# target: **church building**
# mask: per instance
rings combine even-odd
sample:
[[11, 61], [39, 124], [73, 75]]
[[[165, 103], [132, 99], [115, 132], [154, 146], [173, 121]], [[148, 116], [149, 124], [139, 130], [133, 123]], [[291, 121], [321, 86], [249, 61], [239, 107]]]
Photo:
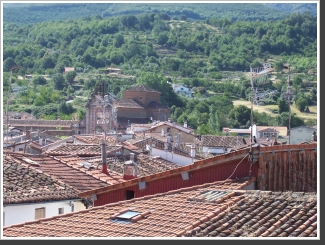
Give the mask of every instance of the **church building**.
[[167, 121], [171, 114], [171, 108], [165, 105], [161, 104], [160, 99], [161, 92], [159, 92], [143, 84], [140, 84], [123, 91], [123, 98], [116, 98], [113, 94], [101, 95], [98, 91], [94, 91], [91, 96], [86, 105], [86, 115], [81, 121], [79, 127], [79, 133], [86, 134], [100, 133], [104, 132], [108, 133], [115, 132], [124, 132], [131, 123], [144, 124], [151, 122], [154, 120], [159, 121]]

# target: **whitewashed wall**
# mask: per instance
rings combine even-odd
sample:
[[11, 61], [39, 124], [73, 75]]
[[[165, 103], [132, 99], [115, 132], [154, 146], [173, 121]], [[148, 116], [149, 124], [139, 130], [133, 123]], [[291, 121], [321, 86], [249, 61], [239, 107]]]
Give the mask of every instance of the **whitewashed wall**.
[[212, 154], [223, 154], [228, 153], [231, 149], [232, 148], [227, 148], [226, 151], [222, 148], [218, 148], [206, 147], [202, 147], [202, 151], [205, 152], [210, 152]]
[[154, 148], [152, 146], [152, 150], [151, 152], [152, 156], [159, 156], [164, 159], [174, 163], [181, 166], [185, 166], [191, 164], [198, 160], [194, 159], [192, 161], [192, 158], [190, 157], [185, 156], [169, 152], [166, 153], [165, 151], [160, 149]]
[[[14, 205], [3, 205], [2, 216], [3, 226], [7, 226], [15, 224], [22, 223], [27, 221], [31, 221], [35, 219], [35, 209], [45, 207], [45, 218], [54, 216], [59, 215], [59, 208], [64, 208], [64, 214], [72, 212], [72, 205], [70, 206], [70, 200], [65, 200], [57, 202], [46, 202], [34, 203]], [[71, 202], [74, 206], [74, 211], [80, 211], [86, 209], [83, 203], [79, 200], [72, 200]]]

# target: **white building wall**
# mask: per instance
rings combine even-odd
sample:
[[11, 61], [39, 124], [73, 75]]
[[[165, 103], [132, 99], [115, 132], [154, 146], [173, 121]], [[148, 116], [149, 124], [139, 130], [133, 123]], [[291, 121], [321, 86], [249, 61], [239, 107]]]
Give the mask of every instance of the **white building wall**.
[[70, 206], [70, 200], [62, 200], [64, 201], [52, 202], [44, 202], [34, 203], [22, 204], [8, 205], [4, 204], [2, 212], [3, 222], [3, 226], [7, 226], [34, 220], [35, 218], [35, 209], [40, 208], [45, 208], [45, 218], [54, 216], [59, 215], [59, 208], [63, 208], [64, 214], [69, 213], [73, 211], [80, 211], [86, 209], [83, 203], [79, 200], [72, 200]]
[[151, 155], [154, 156], [159, 156], [164, 159], [174, 163], [181, 166], [186, 166], [191, 164], [197, 160], [190, 157], [185, 156], [173, 153], [168, 151], [169, 152], [166, 152], [163, 150], [155, 148], [152, 147]]
[[227, 152], [225, 152], [223, 148], [214, 148], [206, 147], [202, 147], [202, 151], [205, 152], [210, 152], [212, 154], [223, 154], [229, 152], [230, 150], [230, 148], [225, 151]]

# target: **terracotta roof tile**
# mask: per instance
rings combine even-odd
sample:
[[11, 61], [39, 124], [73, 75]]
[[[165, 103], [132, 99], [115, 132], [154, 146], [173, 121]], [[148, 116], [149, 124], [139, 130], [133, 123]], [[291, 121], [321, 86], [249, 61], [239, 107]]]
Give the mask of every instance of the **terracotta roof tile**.
[[240, 136], [225, 136], [207, 135], [203, 135], [201, 136], [202, 146], [211, 147], [225, 147], [229, 148], [236, 147], [240, 147], [245, 145], [243, 142], [244, 137]]
[[[182, 191], [173, 193], [163, 193], [147, 197], [147, 199], [139, 198], [93, 208], [79, 212], [72, 213], [68, 216], [64, 214], [59, 216], [53, 217], [44, 221], [41, 220], [27, 224], [5, 227], [4, 232], [4, 237], [15, 236], [30, 236], [35, 234], [40, 237], [43, 236], [71, 236], [92, 237], [90, 236], [121, 237], [159, 237], [174, 237], [178, 235], [184, 234], [184, 229], [195, 223], [200, 225], [209, 220], [208, 214], [214, 211], [219, 206], [224, 205], [207, 202], [200, 202], [186, 201], [187, 197], [209, 190], [215, 190], [220, 188], [227, 191], [229, 187], [226, 183], [240, 186], [244, 181], [248, 184], [247, 180], [230, 181], [230, 180], [225, 183], [219, 182], [211, 183], [202, 187], [183, 189]], [[131, 222], [123, 223], [112, 221], [109, 217], [126, 209], [127, 208], [142, 213], [141, 219], [134, 223]], [[47, 232], [51, 229], [51, 233]]]
[[36, 171], [35, 167], [27, 164], [23, 161], [15, 158], [9, 155], [5, 155], [3, 161], [3, 204], [12, 204], [32, 202], [52, 201], [68, 199], [79, 198], [77, 189], [74, 188], [64, 183], [41, 171]]
[[10, 118], [9, 123], [11, 126], [25, 126], [23, 125], [30, 126], [39, 126], [43, 125], [50, 126], [57, 126], [68, 127], [70, 128], [72, 124], [78, 123], [78, 121], [70, 120], [40, 120], [34, 119], [36, 120], [30, 119], [32, 120], [16, 119], [11, 119]]
[[135, 92], [158, 92], [158, 91], [151, 88], [146, 85], [142, 84], [138, 84], [140, 85], [137, 85], [126, 90], [124, 91], [130, 92], [128, 91]]
[[[54, 157], [42, 155], [20, 154], [13, 154], [15, 153], [9, 155], [17, 161], [21, 162], [27, 166], [29, 166], [34, 162], [40, 166], [35, 167], [35, 171], [47, 174], [51, 177], [56, 179], [74, 188], [80, 192], [91, 190], [108, 186], [107, 182], [99, 179], [91, 175], [91, 171], [85, 168], [81, 170], [72, 166], [71, 166], [64, 162], [54, 158]], [[118, 175], [114, 175], [110, 178], [122, 179], [122, 177]]]
[[[101, 144], [104, 137], [103, 135], [75, 135], [74, 137], [78, 140], [83, 142], [87, 144]], [[110, 146], [113, 146], [118, 144], [119, 143], [117, 139], [116, 141], [116, 138], [112, 136], [106, 136], [106, 144]]]
[[158, 108], [163, 109], [171, 109], [167, 106], [162, 104], [155, 101], [153, 101], [149, 103], [146, 107], [148, 109], [160, 109]]
[[144, 111], [144, 107], [140, 105], [135, 101], [132, 99], [128, 99], [122, 98], [124, 99], [117, 99], [115, 102], [116, 106], [119, 108], [123, 107], [124, 108], [128, 108], [143, 109]]
[[[97, 144], [84, 145], [82, 144], [63, 144], [54, 149], [46, 150], [46, 151], [42, 153], [46, 155], [57, 156], [69, 155], [88, 156], [100, 156], [101, 154], [101, 145]], [[118, 150], [122, 147], [118, 145], [109, 145], [106, 147], [108, 155], [111, 152], [120, 151]]]

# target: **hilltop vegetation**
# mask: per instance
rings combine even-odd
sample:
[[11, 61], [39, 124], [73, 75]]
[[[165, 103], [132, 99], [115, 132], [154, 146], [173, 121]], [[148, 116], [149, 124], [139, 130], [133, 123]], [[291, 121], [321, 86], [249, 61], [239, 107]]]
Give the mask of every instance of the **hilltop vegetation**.
[[243, 3], [201, 3], [196, 3], [21, 3], [17, 4], [9, 3], [3, 3], [4, 10], [3, 14], [4, 22], [9, 23], [14, 23], [20, 26], [23, 25], [34, 24], [43, 22], [72, 19], [78, 19], [82, 17], [93, 17], [97, 15], [103, 18], [132, 14], [137, 15], [151, 12], [156, 13], [164, 12], [172, 18], [179, 18], [184, 15], [187, 19], [198, 20], [204, 20], [208, 18], [229, 18], [232, 20], [277, 20], [285, 18], [291, 13], [300, 12], [298, 13], [309, 12], [316, 17], [316, 4], [286, 3], [279, 4]]
[[[317, 18], [308, 13], [291, 15], [283, 19], [263, 21], [233, 20], [229, 18], [218, 18], [210, 17], [205, 20], [189, 21], [185, 15], [178, 19], [173, 18], [166, 12], [151, 12], [137, 15], [130, 14], [114, 17], [104, 18], [98, 15], [66, 20], [44, 22], [33, 25], [21, 26], [11, 23], [4, 22], [3, 48], [4, 94], [13, 86], [28, 86], [26, 90], [13, 96], [10, 103], [10, 110], [31, 112], [39, 118], [51, 119], [59, 114], [63, 120], [75, 116], [82, 117], [85, 112], [85, 103], [90, 93], [98, 84], [99, 79], [104, 82], [106, 91], [112, 92], [120, 98], [123, 91], [135, 83], [144, 83], [163, 93], [162, 102], [172, 107], [174, 120], [182, 124], [185, 120], [200, 133], [219, 133], [224, 126], [233, 127], [249, 127], [249, 108], [233, 107], [233, 99], [250, 99], [250, 81], [247, 75], [251, 67], [259, 67], [264, 62], [270, 62], [277, 73], [277, 82], [269, 80], [259, 86], [264, 90], [277, 90], [278, 93], [264, 101], [265, 104], [279, 105], [279, 109], [274, 112], [274, 116], [255, 112], [254, 118], [259, 125], [288, 125], [286, 101], [281, 100], [281, 95], [287, 89], [287, 76], [283, 73], [283, 63], [290, 63], [291, 73], [301, 73], [291, 76], [295, 96], [293, 100], [301, 111], [317, 102], [317, 88], [307, 88], [311, 82], [316, 81], [317, 63]], [[195, 98], [187, 98], [176, 95], [166, 81], [180, 83], [192, 88]], [[98, 73], [110, 66], [122, 69], [124, 75], [114, 77]], [[10, 69], [17, 65], [22, 66], [9, 84]], [[291, 127], [307, 123], [314, 124], [293, 116]], [[64, 67], [74, 67], [75, 71], [63, 75]], [[31, 73], [34, 78], [19, 80], [16, 75], [24, 76]], [[6, 97], [2, 105], [6, 106]], [[73, 102], [67, 103], [72, 98]]]

